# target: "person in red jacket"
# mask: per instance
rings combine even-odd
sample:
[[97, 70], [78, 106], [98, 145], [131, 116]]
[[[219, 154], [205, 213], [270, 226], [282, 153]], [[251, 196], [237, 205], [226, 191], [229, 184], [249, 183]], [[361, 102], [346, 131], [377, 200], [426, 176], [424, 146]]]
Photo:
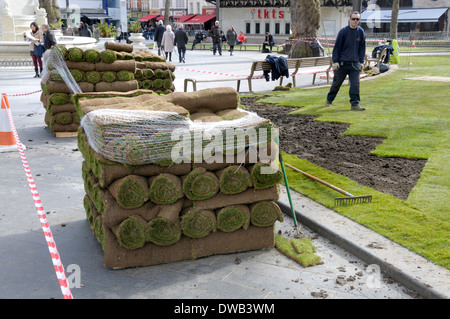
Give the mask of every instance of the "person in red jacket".
[[240, 45], [246, 42], [246, 40], [245, 36], [241, 30], [239, 36], [238, 34], [236, 45]]

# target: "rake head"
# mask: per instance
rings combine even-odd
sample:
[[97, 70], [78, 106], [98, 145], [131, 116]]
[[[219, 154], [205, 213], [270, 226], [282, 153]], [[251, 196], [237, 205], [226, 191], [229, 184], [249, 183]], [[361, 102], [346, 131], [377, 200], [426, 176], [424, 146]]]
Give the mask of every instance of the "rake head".
[[372, 200], [372, 195], [367, 195], [363, 196], [339, 197], [334, 199], [335, 206], [342, 206], [349, 205], [366, 203], [370, 203]]

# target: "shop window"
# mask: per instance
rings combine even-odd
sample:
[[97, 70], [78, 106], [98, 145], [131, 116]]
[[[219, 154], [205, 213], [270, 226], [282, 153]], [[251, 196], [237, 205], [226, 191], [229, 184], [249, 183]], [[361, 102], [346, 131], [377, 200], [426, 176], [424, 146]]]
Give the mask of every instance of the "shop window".
[[280, 34], [280, 23], [275, 23], [275, 34], [278, 35]]
[[251, 24], [247, 22], [246, 25], [246, 34], [250, 34], [251, 32]]
[[260, 23], [255, 23], [255, 34], [260, 34], [261, 33], [260, 30]]
[[270, 34], [270, 23], [265, 23], [265, 32], [269, 32]]
[[285, 23], [285, 34], [288, 35], [290, 34], [290, 23]]

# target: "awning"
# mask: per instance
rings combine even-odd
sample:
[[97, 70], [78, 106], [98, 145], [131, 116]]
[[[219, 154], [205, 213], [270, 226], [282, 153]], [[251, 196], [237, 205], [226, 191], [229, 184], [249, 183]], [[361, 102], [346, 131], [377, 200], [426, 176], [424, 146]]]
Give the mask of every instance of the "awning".
[[197, 15], [192, 18], [184, 22], [186, 24], [202, 24], [211, 20], [215, 18], [217, 16], [215, 15]]
[[[413, 8], [409, 9], [403, 9], [399, 10], [398, 19], [398, 23], [430, 22], [438, 22], [439, 18], [449, 9], [447, 8], [424, 8], [418, 9]], [[370, 23], [391, 23], [392, 10], [376, 10], [374, 11], [364, 11], [361, 15], [361, 22]]]
[[[161, 16], [156, 19], [157, 21], [164, 20], [164, 16]], [[172, 18], [172, 16], [168, 17], [171, 18]]]
[[108, 14], [100, 13], [83, 13], [82, 16], [86, 18], [91, 20], [96, 19], [102, 20], [105, 19], [111, 19], [113, 18], [107, 15]]
[[181, 18], [177, 20], [176, 23], [182, 23], [187, 21], [192, 18], [196, 16], [195, 14], [189, 14], [181, 17], [179, 17]]
[[159, 14], [151, 14], [147, 15], [139, 19], [138, 20], [138, 21], [145, 22], [146, 22], [155, 18], [159, 16]]

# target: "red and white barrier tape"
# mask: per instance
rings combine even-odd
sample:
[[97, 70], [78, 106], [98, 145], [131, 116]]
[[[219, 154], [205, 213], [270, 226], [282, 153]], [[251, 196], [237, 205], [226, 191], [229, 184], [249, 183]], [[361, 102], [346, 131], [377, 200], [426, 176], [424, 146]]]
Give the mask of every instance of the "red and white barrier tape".
[[[179, 67], [175, 67], [178, 69], [183, 71], [187, 71], [205, 74], [218, 75], [234, 77], [238, 77], [241, 78], [246, 76], [244, 75], [237, 75], [224, 73], [207, 71], [196, 70]], [[314, 71], [298, 73], [294, 76], [309, 74], [313, 74], [326, 72], [326, 69], [322, 70]], [[260, 76], [255, 76], [250, 79], [262, 79], [265, 77], [262, 75]], [[289, 75], [292, 76], [295, 74], [293, 74]]]
[[36, 91], [27, 93], [13, 94], [7, 94], [7, 96], [12, 97], [25, 96], [34, 94], [42, 92], [42, 90], [40, 90]]
[[[26, 176], [33, 198], [35, 206], [48, 247], [54, 268], [64, 299], [73, 299], [73, 298], [59, 254], [49, 225], [47, 219], [46, 214], [30, 169], [20, 140], [12, 118], [11, 112], [9, 108], [6, 108], [9, 120], [10, 126], [14, 136], [15, 142], [19, 152], [25, 172]], [[7, 103], [4, 96], [2, 96], [3, 103]]]

